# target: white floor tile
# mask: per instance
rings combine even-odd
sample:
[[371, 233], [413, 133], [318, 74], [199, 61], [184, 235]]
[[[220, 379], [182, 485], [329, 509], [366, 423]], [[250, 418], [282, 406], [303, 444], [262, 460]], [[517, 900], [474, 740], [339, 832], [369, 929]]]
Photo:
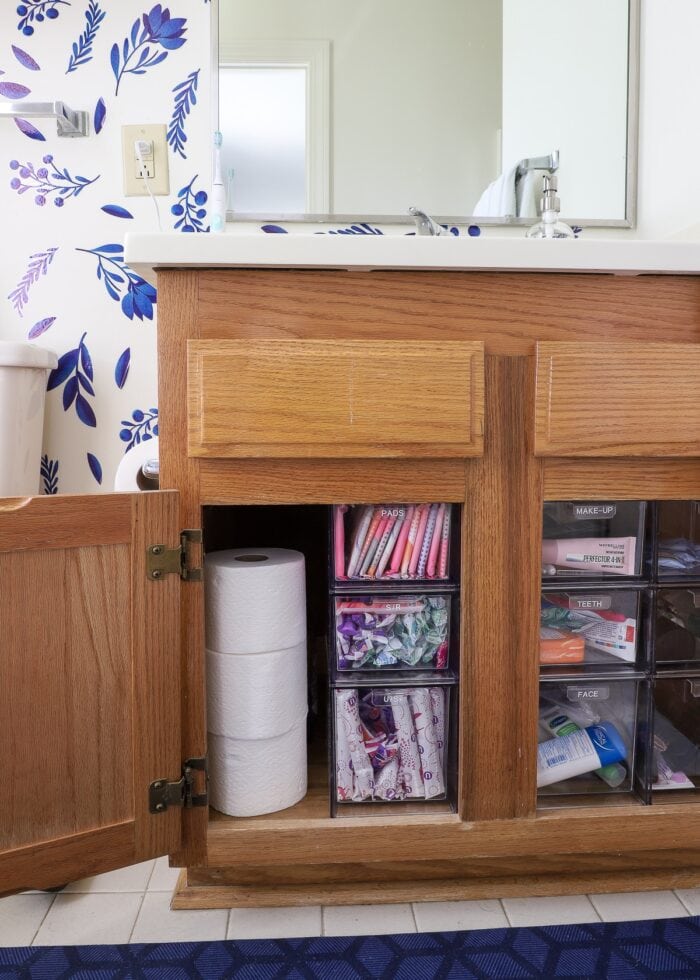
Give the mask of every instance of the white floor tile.
[[148, 891], [165, 891], [172, 892], [176, 885], [181, 869], [179, 868], [169, 868], [168, 857], [161, 857], [156, 860], [154, 869], [148, 884]]
[[605, 922], [678, 917], [687, 916], [688, 912], [677, 896], [670, 891], [649, 891], [643, 892], [621, 893], [590, 895], [590, 899], [602, 918]]
[[694, 889], [675, 889], [675, 894], [681, 901], [690, 915], [700, 915], [700, 888]]
[[507, 898], [502, 900], [506, 915], [512, 926], [536, 926], [583, 923], [599, 921], [599, 917], [587, 896], [583, 895], [567, 896], [516, 898]]
[[413, 909], [417, 926], [419, 932], [467, 930], [507, 927], [508, 921], [500, 901], [496, 900], [485, 900], [483, 901], [460, 901], [413, 903]]
[[67, 894], [58, 894], [34, 941], [34, 945], [119, 944], [128, 942], [142, 899], [142, 895], [133, 893], [104, 894], [94, 893], [83, 894], [77, 893]]
[[151, 860], [98, 875], [85, 878], [66, 885], [64, 892], [69, 893], [102, 892], [110, 893], [125, 892], [136, 892], [141, 893], [145, 890], [154, 867], [155, 861]]
[[55, 897], [55, 895], [33, 892], [8, 897], [0, 900], [0, 946], [6, 947], [13, 946], [27, 946], [31, 944]]
[[227, 939], [269, 939], [314, 937], [322, 935], [322, 915], [320, 906], [310, 907], [248, 908], [231, 909], [227, 935]]
[[174, 911], [170, 909], [170, 894], [166, 892], [146, 892], [131, 938], [131, 942], [183, 942], [221, 940], [226, 938], [229, 910], [182, 910]]
[[376, 935], [394, 933], [415, 933], [416, 927], [411, 908], [408, 904], [389, 905], [329, 906], [323, 906], [323, 931], [325, 936], [368, 935]]

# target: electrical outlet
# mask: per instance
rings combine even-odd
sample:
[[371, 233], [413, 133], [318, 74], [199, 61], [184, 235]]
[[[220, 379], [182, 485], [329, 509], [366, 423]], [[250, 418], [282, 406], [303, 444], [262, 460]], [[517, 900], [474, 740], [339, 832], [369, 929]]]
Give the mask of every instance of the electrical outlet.
[[124, 192], [126, 196], [146, 196], [148, 191], [135, 148], [136, 141], [144, 141], [151, 147], [141, 151], [148, 178], [148, 184], [153, 195], [169, 195], [169, 177], [166, 132], [166, 124], [122, 125], [122, 147]]

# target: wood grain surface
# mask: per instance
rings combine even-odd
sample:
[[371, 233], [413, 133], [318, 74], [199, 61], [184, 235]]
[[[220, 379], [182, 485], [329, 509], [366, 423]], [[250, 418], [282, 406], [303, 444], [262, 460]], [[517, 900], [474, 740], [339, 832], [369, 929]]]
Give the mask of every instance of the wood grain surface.
[[189, 341], [188, 350], [189, 451], [192, 456], [307, 458], [400, 457], [467, 457], [481, 454], [483, 442], [483, 346], [477, 342], [441, 341], [331, 340], [259, 340]]
[[700, 456], [700, 401], [696, 396], [700, 382], [700, 344], [590, 342], [583, 340], [575, 343], [543, 342], [537, 343], [537, 374], [535, 432], [535, 454], [545, 456], [590, 457], [655, 457]]

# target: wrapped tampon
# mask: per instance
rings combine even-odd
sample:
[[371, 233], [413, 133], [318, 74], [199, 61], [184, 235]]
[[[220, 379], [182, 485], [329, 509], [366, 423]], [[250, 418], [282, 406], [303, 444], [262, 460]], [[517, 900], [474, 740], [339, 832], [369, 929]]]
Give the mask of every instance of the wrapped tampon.
[[372, 765], [364, 746], [362, 730], [358, 708], [358, 690], [351, 689], [337, 691], [336, 696], [338, 715], [338, 725], [343, 724], [354, 775], [353, 800], [361, 801], [372, 797], [374, 786], [374, 779]]
[[399, 746], [399, 783], [402, 787], [404, 797], [423, 797], [424, 793], [417, 739], [407, 693], [392, 691], [390, 696], [392, 710]]
[[425, 797], [429, 799], [445, 794], [445, 787], [440, 757], [439, 742], [433, 714], [430, 691], [426, 688], [417, 688], [410, 691], [409, 701], [417, 739]]

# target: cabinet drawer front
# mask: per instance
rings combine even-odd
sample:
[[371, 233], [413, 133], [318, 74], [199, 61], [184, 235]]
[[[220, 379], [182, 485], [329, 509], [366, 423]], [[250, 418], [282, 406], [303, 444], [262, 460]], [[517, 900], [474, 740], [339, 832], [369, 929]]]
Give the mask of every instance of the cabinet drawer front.
[[188, 342], [189, 452], [191, 456], [226, 457], [430, 457], [437, 458], [479, 456], [483, 451], [483, 345], [479, 342], [237, 340]]
[[574, 343], [540, 342], [537, 346], [535, 449], [536, 455], [579, 457], [639, 456], [654, 457], [700, 456], [700, 345], [664, 343]]

